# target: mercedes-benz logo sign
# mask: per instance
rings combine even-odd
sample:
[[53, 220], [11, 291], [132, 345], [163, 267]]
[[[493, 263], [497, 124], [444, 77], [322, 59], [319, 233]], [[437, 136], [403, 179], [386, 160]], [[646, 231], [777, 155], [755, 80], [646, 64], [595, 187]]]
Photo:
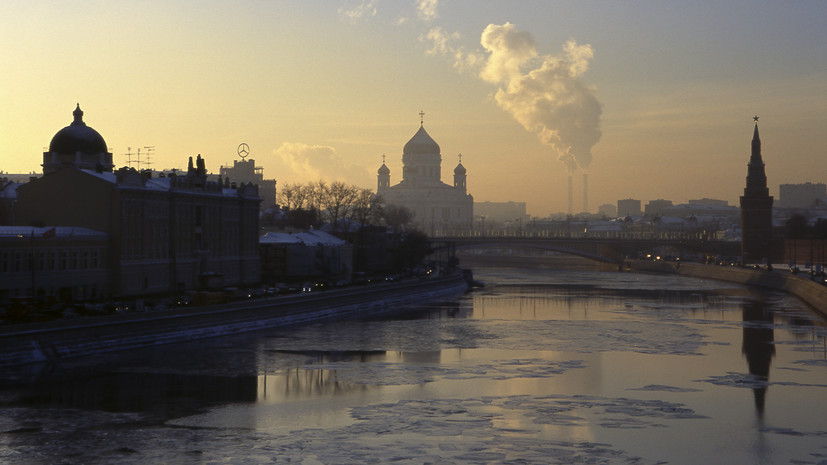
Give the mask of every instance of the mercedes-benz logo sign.
[[247, 143], [240, 143], [237, 149], [238, 156], [239, 155], [242, 159], [250, 155], [250, 149]]

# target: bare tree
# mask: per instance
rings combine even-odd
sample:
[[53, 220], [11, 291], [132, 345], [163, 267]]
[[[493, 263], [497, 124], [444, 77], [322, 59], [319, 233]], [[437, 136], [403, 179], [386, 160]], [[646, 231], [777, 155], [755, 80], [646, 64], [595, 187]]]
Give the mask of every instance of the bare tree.
[[343, 182], [338, 181], [331, 184], [326, 190], [324, 197], [324, 210], [330, 221], [333, 231], [338, 231], [340, 220], [347, 218], [349, 212], [353, 207], [358, 195], [358, 188], [351, 185], [347, 185]]
[[395, 233], [403, 230], [412, 223], [414, 217], [414, 213], [406, 207], [391, 204], [384, 207], [382, 216], [385, 224], [392, 227]]
[[381, 219], [381, 215], [383, 207], [383, 198], [375, 194], [369, 189], [360, 188], [358, 191], [351, 213], [351, 219], [356, 222], [361, 226], [378, 223]]
[[308, 208], [311, 208], [321, 213], [324, 209], [328, 188], [327, 183], [323, 180], [318, 180], [320, 181], [308, 183], [305, 187], [305, 191], [307, 196]]

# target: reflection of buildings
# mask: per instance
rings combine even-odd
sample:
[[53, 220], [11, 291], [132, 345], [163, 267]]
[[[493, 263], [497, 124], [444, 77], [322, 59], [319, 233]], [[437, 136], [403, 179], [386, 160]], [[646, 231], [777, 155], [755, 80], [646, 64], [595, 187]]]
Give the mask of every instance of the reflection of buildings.
[[[772, 313], [767, 310], [763, 301], [744, 301], [743, 308], [743, 334], [742, 353], [746, 356], [749, 373], [757, 378], [762, 383], [768, 382], [771, 362], [775, 354], [773, 320]], [[764, 386], [753, 388], [756, 408], [759, 414], [763, 414], [767, 388], [765, 384]]]
[[183, 417], [194, 413], [208, 406], [240, 402], [256, 402], [257, 394], [257, 376], [222, 376], [134, 372], [124, 372], [110, 375], [85, 377], [70, 381], [64, 379], [59, 382], [41, 383], [32, 392], [28, 401], [37, 405], [43, 405], [115, 412], [160, 412], [167, 418]]
[[[83, 113], [78, 106], [74, 112], [74, 122], [56, 133], [47, 152], [43, 153], [43, 176], [15, 188], [14, 218], [17, 225], [25, 227], [17, 241], [6, 236], [0, 267], [0, 291], [14, 297], [38, 295], [80, 300], [118, 296], [140, 296], [188, 289], [255, 283], [259, 281], [258, 232], [259, 199], [256, 186], [247, 183], [233, 188], [227, 183], [208, 181], [204, 161], [199, 155], [194, 165], [192, 157], [186, 175], [153, 176], [151, 172], [125, 168], [113, 170], [112, 156], [100, 134], [82, 121]], [[94, 233], [106, 236], [105, 250], [85, 240]], [[17, 285], [24, 277], [29, 277], [26, 287]]]
[[757, 124], [758, 117], [756, 115], [754, 133], [751, 148], [751, 156], [749, 162], [744, 195], [740, 197], [742, 241], [742, 255], [743, 263], [754, 263], [770, 257], [772, 232], [772, 213], [773, 197], [769, 195], [764, 164], [761, 153], [761, 144]]
[[378, 172], [378, 183], [377, 194], [383, 197], [386, 203], [404, 207], [412, 211], [415, 215], [414, 222], [425, 232], [432, 234], [469, 231], [472, 225], [473, 209], [473, 197], [466, 192], [466, 169], [460, 162], [454, 170], [454, 182], [453, 186], [441, 182], [441, 154], [439, 146], [421, 126], [416, 134], [408, 141], [403, 150], [403, 180], [394, 186], [390, 186], [390, 169], [383, 163]]

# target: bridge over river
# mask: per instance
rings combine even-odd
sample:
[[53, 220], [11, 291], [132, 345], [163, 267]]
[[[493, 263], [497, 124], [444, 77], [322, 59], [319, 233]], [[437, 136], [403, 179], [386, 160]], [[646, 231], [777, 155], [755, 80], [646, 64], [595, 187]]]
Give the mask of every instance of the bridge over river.
[[740, 242], [734, 241], [708, 240], [691, 235], [645, 235], [631, 234], [612, 237], [564, 236], [518, 235], [478, 235], [432, 238], [431, 242], [436, 254], [448, 253], [452, 254], [457, 251], [473, 249], [529, 249], [555, 251], [610, 263], [618, 263], [627, 258], [637, 258], [642, 255], [653, 253], [665, 253], [677, 258], [689, 256], [711, 256], [736, 257], [740, 255]]

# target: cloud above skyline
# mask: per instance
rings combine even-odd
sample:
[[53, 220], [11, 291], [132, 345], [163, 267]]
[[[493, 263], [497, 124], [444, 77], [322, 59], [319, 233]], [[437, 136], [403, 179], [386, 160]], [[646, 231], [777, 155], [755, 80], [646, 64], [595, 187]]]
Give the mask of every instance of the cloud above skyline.
[[347, 163], [334, 147], [291, 142], [285, 142], [272, 152], [284, 165], [294, 173], [295, 177], [291, 182], [311, 182], [319, 180], [352, 182], [356, 180], [366, 179], [368, 175], [364, 168]]

